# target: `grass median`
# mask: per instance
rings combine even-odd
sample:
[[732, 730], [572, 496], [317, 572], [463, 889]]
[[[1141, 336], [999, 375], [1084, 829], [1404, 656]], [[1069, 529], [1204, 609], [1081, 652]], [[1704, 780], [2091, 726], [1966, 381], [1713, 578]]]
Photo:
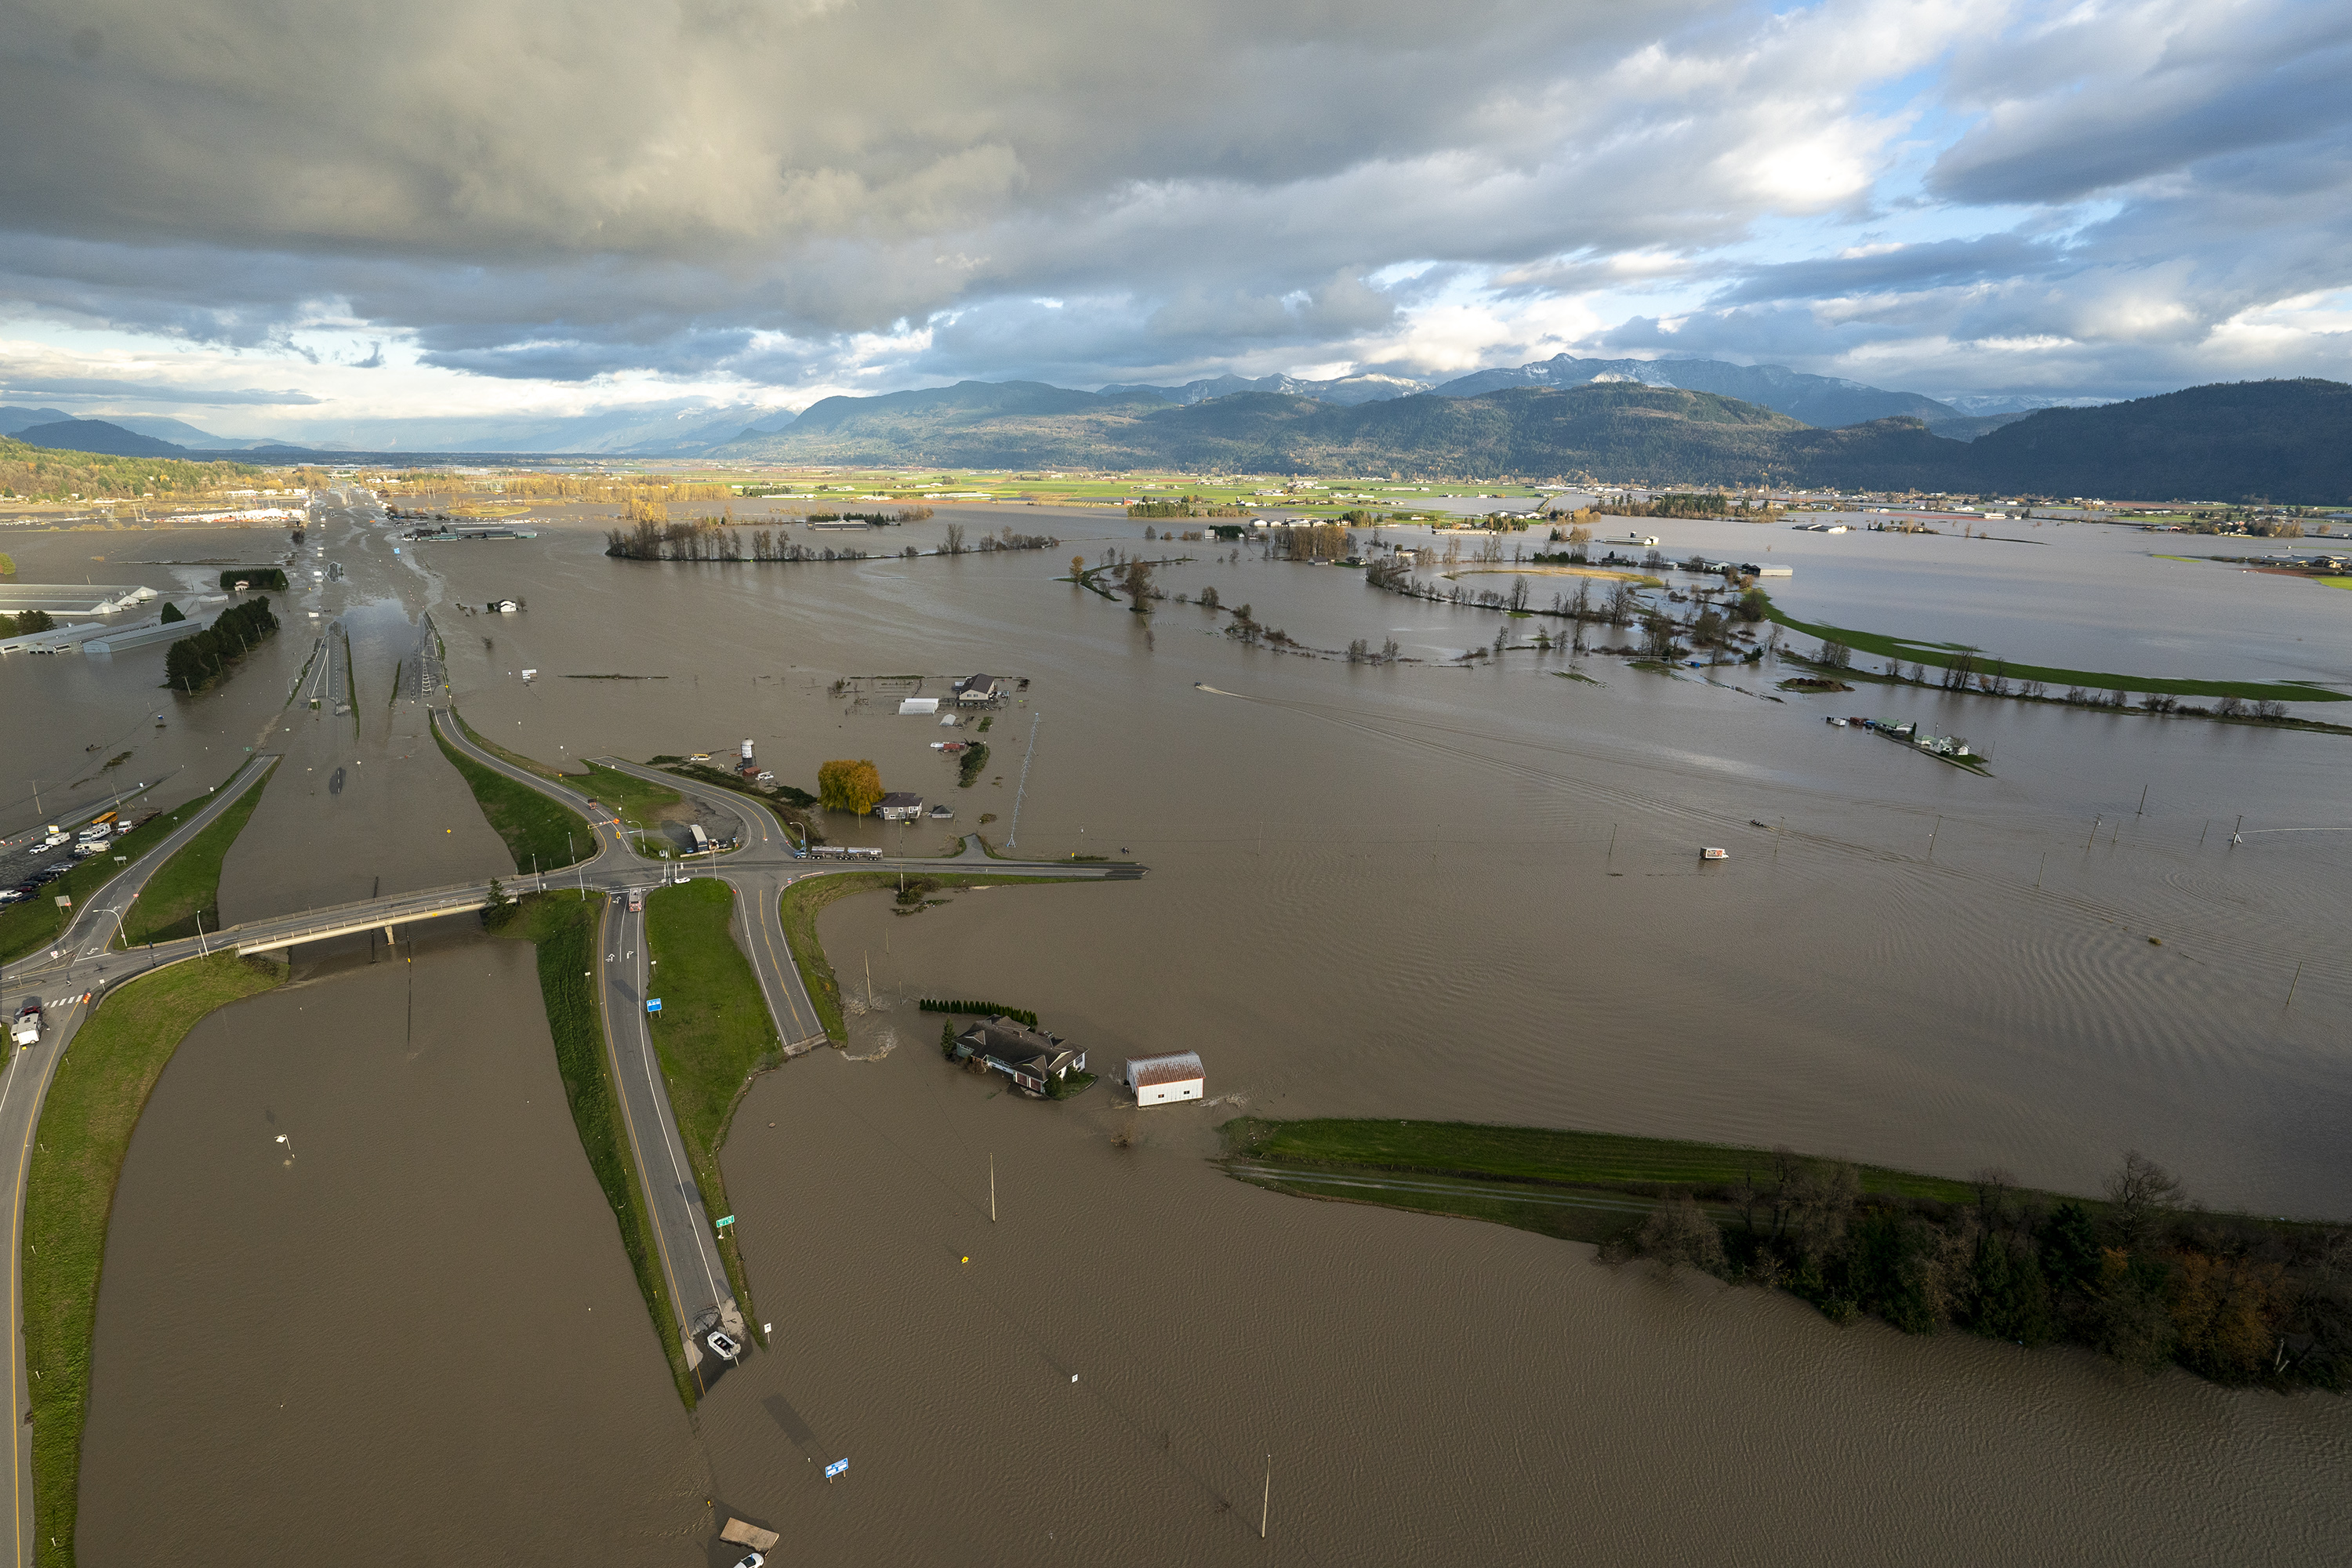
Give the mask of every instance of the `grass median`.
[[477, 731], [453, 709], [450, 715], [471, 742], [510, 765], [579, 792], [612, 810], [625, 824], [647, 828], [661, 821], [690, 818], [678, 790], [596, 763], [583, 763], [579, 772], [564, 771], [503, 747]]
[[284, 965], [223, 953], [171, 966], [126, 984], [108, 997], [74, 1037], [44, 1100], [27, 1175], [24, 1214], [23, 1302], [26, 1364], [34, 1374], [29, 1389], [37, 1562], [67, 1568], [73, 1563], [81, 1439], [87, 1413], [95, 1310], [112, 1198], [132, 1132], [154, 1086], [180, 1043], [199, 1021], [218, 1007], [278, 985], [289, 973]]
[[435, 730], [436, 744], [467, 784], [489, 825], [507, 846], [518, 873], [557, 868], [593, 855], [596, 847], [595, 833], [578, 814], [537, 790], [470, 758], [454, 747]]
[[610, 1061], [593, 981], [594, 952], [604, 902], [603, 896], [560, 892], [524, 898], [495, 934], [534, 943], [546, 1014], [566, 1097], [590, 1166], [613, 1212], [620, 1237], [682, 1399], [690, 1409], [695, 1402], [694, 1386], [676, 1328], [676, 1316], [655, 1243], [652, 1215], [630, 1146]]
[[[679, 1134], [712, 1222], [730, 1213], [718, 1156], [736, 1107], [757, 1071], [782, 1059], [782, 1047], [755, 972], [732, 938], [735, 890], [720, 879], [705, 878], [656, 889], [646, 899], [646, 932], [653, 969], [648, 991], [663, 1004], [648, 1022]], [[758, 1321], [731, 1227], [717, 1232], [718, 1247], [746, 1321]]]
[[122, 940], [132, 945], [196, 935], [199, 920], [205, 931], [218, 931], [223, 923], [217, 903], [220, 875], [226, 857], [257, 809], [265, 786], [277, 765], [274, 760], [218, 817], [203, 828], [149, 878], [121, 919]]

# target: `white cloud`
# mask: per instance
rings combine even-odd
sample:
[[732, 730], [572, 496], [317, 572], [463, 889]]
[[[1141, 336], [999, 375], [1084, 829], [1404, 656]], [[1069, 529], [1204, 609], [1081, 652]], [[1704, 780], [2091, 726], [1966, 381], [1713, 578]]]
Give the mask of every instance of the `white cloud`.
[[1786, 11], [1726, 1], [1308, 5], [1229, 0], [1157, 7], [914, 0], [896, 5], [584, 0], [560, 15], [514, 0], [318, 5], [265, 16], [234, 0], [188, 0], [166, 29], [130, 0], [33, 0], [0, 44], [0, 321], [45, 344], [54, 378], [300, 392], [344, 423], [433, 410], [559, 412], [656, 398], [789, 399], [975, 376], [1093, 383], [1352, 365], [1435, 376], [1562, 351], [1717, 353], [1937, 391], [2056, 386], [2108, 396], [2231, 374], [2346, 372], [2344, 292], [2352, 286], [2352, 103], [2335, 89], [2352, 60], [2352, 15], [2288, 0], [1828, 0]]

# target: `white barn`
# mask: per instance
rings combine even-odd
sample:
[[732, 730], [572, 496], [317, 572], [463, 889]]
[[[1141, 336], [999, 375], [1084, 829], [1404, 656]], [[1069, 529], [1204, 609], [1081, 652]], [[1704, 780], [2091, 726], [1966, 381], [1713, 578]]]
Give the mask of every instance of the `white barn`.
[[1204, 1091], [1204, 1070], [1201, 1057], [1195, 1051], [1127, 1060], [1125, 1081], [1135, 1095], [1139, 1107], [1202, 1099]]

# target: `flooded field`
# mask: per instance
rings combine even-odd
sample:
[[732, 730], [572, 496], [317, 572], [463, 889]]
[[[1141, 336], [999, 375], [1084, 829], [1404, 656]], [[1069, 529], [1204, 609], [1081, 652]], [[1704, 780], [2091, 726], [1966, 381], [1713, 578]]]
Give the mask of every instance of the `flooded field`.
[[325, 1552], [355, 1563], [572, 1563], [600, 1561], [692, 1561], [709, 1478], [564, 1105], [529, 946], [468, 936], [370, 964], [364, 949], [299, 972], [292, 985], [214, 1015], [194, 1031], [163, 1075], [134, 1137], [118, 1191], [101, 1290], [78, 1543], [85, 1563], [316, 1563]]
[[[835, 837], [925, 851], [975, 826], [1024, 855], [1130, 854], [1152, 868], [1142, 883], [970, 892], [913, 919], [855, 899], [824, 916], [828, 951], [876, 986], [848, 1056], [818, 1052], [753, 1086], [726, 1158], [754, 1292], [777, 1346], [719, 1384], [687, 1436], [640, 1314], [607, 1344], [509, 1358], [494, 1342], [563, 1321], [555, 1276], [634, 1293], [558, 1101], [532, 1142], [481, 1150], [493, 1062], [554, 1079], [520, 950], [479, 941], [451, 949], [436, 986], [500, 986], [486, 1017], [446, 997], [431, 1043], [331, 1053], [317, 1023], [269, 1023], [247, 1086], [376, 1105], [355, 1212], [463, 1253], [464, 1310], [347, 1250], [310, 1256], [237, 1228], [238, 1268], [194, 1268], [172, 1225], [181, 1207], [251, 1208], [237, 1163], [202, 1147], [222, 1100], [183, 1058], [160, 1087], [116, 1207], [84, 1489], [87, 1561], [131, 1562], [134, 1535], [97, 1522], [159, 1474], [218, 1542], [239, 1504], [182, 1489], [187, 1448], [212, 1442], [203, 1476], [263, 1473], [287, 1510], [334, 1510], [360, 1453], [390, 1516], [439, 1483], [446, 1432], [366, 1425], [382, 1386], [464, 1387], [466, 1429], [516, 1419], [517, 1385], [616, 1403], [594, 1419], [513, 1432], [535, 1510], [593, 1521], [635, 1560], [703, 1563], [702, 1495], [767, 1520], [809, 1562], [1556, 1562], [1568, 1541], [1610, 1560], [2179, 1562], [2317, 1559], [2352, 1521], [2326, 1475], [2352, 1458], [2348, 1407], [2127, 1375], [2078, 1355], [1831, 1326], [1795, 1301], [1595, 1266], [1589, 1249], [1476, 1225], [1279, 1197], [1226, 1181], [1200, 1161], [1229, 1114], [1445, 1116], [1777, 1144], [1957, 1174], [1999, 1163], [2029, 1183], [2090, 1191], [2127, 1145], [2146, 1149], [2211, 1204], [2327, 1217], [2352, 1213], [2342, 923], [2352, 838], [2258, 831], [2339, 826], [2344, 738], [2063, 711], [1914, 689], [1769, 701], [1771, 669], [1720, 684], [1524, 651], [1465, 669], [1437, 658], [1492, 641], [1499, 617], [1371, 593], [1356, 574], [1193, 552], [1162, 584], [1219, 595], [1318, 648], [1391, 637], [1421, 662], [1376, 668], [1244, 647], [1192, 605], [1141, 616], [1052, 579], [1109, 547], [1160, 552], [1114, 514], [977, 509], [886, 537], [929, 545], [950, 521], [1061, 535], [1051, 552], [762, 566], [609, 562], [599, 515], [542, 522], [536, 541], [342, 547], [352, 578], [320, 596], [352, 626], [357, 715], [294, 718], [278, 775], [223, 878], [231, 919], [506, 868], [394, 678], [428, 608], [446, 637], [453, 698], [484, 734], [547, 759], [756, 748], [762, 765], [807, 787], [824, 759], [856, 756], [957, 814], [950, 825], [836, 826]], [[1217, 1106], [1121, 1112], [1108, 1083], [1060, 1108], [1009, 1100], [940, 1062], [919, 994], [979, 994], [1036, 1009], [1108, 1071], [1146, 1050], [1200, 1049]], [[310, 1427], [206, 1430], [206, 1401], [285, 1374], [254, 1304], [300, 1300], [359, 1352], [302, 1371], [318, 1394]], [[989, 729], [990, 763], [962, 790], [935, 720], [896, 716], [900, 675], [931, 696], [974, 669], [1030, 682]], [[234, 1008], [205, 1027], [331, 997], [363, 1041], [389, 1026], [363, 951], [346, 973]], [[1993, 755], [1989, 779], [1820, 720], [1847, 710], [1916, 719]], [[382, 1561], [511, 1562], [512, 1533], [395, 1528]], [[127, 1346], [169, 1291], [189, 1321], [240, 1324], [203, 1356]], [[389, 1214], [422, 1163], [471, 1172], [499, 1201]], [[399, 1047], [446, 1063], [399, 1095], [340, 1077]], [[1928, 636], [1907, 620], [1789, 597], [1797, 613]], [[2129, 668], [2055, 637], [2018, 655]], [[572, 1229], [516, 1224], [517, 1204], [580, 1211]], [[1274, 1524], [1261, 1545], [1255, 1514], [1271, 1452]], [[2231, 674], [2288, 669], [2257, 647]], [[1004, 1217], [986, 1219], [992, 1154]]]

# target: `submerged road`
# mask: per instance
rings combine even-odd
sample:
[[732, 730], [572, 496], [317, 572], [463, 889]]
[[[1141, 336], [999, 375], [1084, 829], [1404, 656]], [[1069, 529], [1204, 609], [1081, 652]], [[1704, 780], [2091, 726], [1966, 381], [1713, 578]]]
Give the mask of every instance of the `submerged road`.
[[[501, 882], [561, 890], [566, 883], [617, 900], [602, 927], [604, 968], [601, 981], [608, 1047], [642, 1181], [652, 1202], [664, 1268], [692, 1361], [701, 1354], [691, 1331], [713, 1306], [730, 1315], [734, 1306], [709, 1220], [688, 1169], [645, 1020], [644, 916], [625, 910], [626, 894], [678, 875], [719, 875], [737, 890], [736, 938], [758, 976], [785, 1048], [803, 1049], [825, 1039], [782, 930], [778, 901], [784, 888], [803, 878], [871, 870], [972, 874], [1044, 879], [1124, 880], [1143, 876], [1140, 866], [959, 858], [887, 858], [862, 862], [814, 861], [795, 856], [778, 819], [752, 798], [608, 758], [603, 763], [669, 786], [744, 824], [737, 851], [689, 863], [642, 859], [611, 813], [575, 789], [508, 763], [477, 745], [436, 710], [436, 732], [471, 760], [549, 795], [587, 818], [598, 837], [594, 854], [574, 866]], [[110, 945], [131, 902], [156, 871], [232, 804], [277, 757], [257, 753], [194, 815], [93, 894], [51, 950], [0, 972], [0, 995], [11, 1005], [37, 995], [47, 1007], [41, 1041], [9, 1056], [0, 1085], [0, 1149], [13, 1155], [6, 1175], [9, 1372], [13, 1406], [9, 1484], [16, 1564], [33, 1563], [38, 1529], [33, 1508], [21, 1271], [26, 1183], [43, 1099], [74, 1034], [111, 990], [152, 970], [222, 950], [291, 954], [299, 945], [480, 910], [488, 901], [488, 879], [275, 916], [184, 939], [127, 950]]]

